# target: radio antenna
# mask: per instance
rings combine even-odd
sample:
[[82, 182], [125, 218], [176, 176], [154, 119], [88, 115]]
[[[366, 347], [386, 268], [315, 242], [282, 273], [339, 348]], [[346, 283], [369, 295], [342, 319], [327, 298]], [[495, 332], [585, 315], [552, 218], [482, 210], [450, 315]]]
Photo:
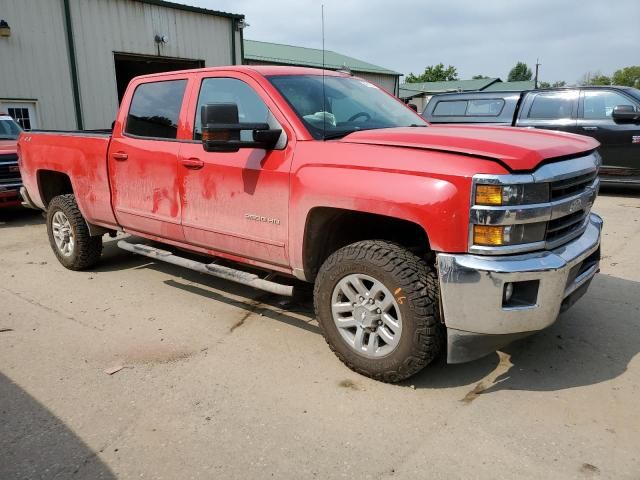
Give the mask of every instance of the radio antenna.
[[324, 4], [321, 5], [321, 17], [322, 39], [322, 98], [323, 96], [322, 102], [323, 106], [322, 110], [323, 122], [323, 140], [327, 139], [326, 138], [326, 107], [325, 84], [325, 39], [324, 16]]

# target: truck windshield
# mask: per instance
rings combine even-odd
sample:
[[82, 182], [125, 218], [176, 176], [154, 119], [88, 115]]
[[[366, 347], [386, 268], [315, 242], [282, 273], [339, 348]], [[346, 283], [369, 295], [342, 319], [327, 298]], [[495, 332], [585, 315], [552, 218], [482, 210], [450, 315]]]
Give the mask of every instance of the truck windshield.
[[356, 131], [397, 127], [424, 127], [428, 125], [422, 118], [376, 86], [363, 80], [351, 77], [324, 76], [324, 85], [322, 75], [286, 75], [282, 76], [270, 76], [269, 80], [282, 95], [301, 119], [313, 137], [318, 140], [323, 139], [339, 138]]
[[17, 139], [19, 135], [22, 130], [20, 126], [10, 117], [5, 115], [0, 115], [0, 140], [13, 140]]

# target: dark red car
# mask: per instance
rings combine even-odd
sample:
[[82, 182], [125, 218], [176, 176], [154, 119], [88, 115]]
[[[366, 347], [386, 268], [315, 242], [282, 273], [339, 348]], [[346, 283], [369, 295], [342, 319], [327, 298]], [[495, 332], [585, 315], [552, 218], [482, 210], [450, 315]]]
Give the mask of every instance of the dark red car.
[[20, 205], [22, 200], [19, 193], [22, 183], [18, 165], [17, 148], [17, 140], [22, 128], [9, 116], [0, 112], [0, 208], [12, 206]]

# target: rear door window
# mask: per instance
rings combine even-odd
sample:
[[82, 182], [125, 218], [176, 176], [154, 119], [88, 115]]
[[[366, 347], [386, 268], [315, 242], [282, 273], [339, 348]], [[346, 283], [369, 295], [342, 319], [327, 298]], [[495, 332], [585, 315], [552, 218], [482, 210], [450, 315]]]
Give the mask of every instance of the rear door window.
[[187, 80], [177, 80], [145, 83], [138, 86], [135, 90], [126, 122], [125, 133], [136, 136], [159, 139], [177, 139], [178, 120]]
[[553, 92], [537, 94], [534, 98], [528, 113], [528, 119], [570, 119], [573, 115], [574, 107], [577, 96], [576, 92], [568, 91]]
[[437, 103], [433, 113], [434, 116], [464, 116], [467, 108], [467, 100], [461, 101], [440, 101]]

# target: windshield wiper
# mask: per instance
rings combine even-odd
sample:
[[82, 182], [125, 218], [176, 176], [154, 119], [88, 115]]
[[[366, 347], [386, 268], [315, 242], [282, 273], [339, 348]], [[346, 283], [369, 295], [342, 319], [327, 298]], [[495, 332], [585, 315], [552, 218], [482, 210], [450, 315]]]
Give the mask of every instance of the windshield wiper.
[[425, 128], [429, 126], [425, 124], [424, 124], [410, 124], [409, 127], [423, 127]]

